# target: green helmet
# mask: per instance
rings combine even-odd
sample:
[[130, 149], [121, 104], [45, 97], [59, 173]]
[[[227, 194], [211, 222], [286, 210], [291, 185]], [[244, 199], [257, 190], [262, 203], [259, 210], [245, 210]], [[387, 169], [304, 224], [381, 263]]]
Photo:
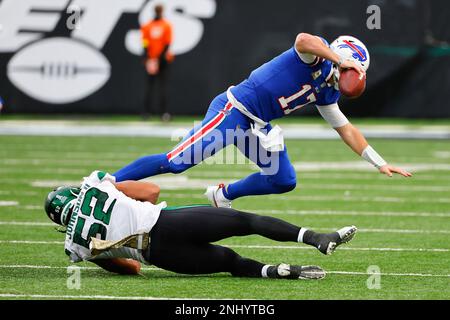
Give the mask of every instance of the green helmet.
[[68, 215], [71, 211], [75, 203], [81, 188], [67, 186], [63, 186], [55, 189], [48, 194], [45, 201], [45, 210], [49, 218], [54, 222], [58, 224], [63, 226], [67, 226], [68, 220]]

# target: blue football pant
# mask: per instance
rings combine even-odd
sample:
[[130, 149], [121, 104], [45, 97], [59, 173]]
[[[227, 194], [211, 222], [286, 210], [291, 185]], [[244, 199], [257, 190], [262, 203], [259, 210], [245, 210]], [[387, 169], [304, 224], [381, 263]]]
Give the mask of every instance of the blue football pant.
[[[296, 175], [287, 153], [287, 149], [280, 152], [273, 153], [265, 151], [260, 144], [259, 139], [250, 133], [250, 120], [228, 102], [219, 101], [216, 97], [201, 124], [192, 129], [186, 137], [170, 152], [161, 154], [146, 156], [137, 160], [114, 174], [117, 181], [132, 180], [137, 180], [164, 173], [181, 173], [194, 166], [231, 144], [235, 145], [245, 156], [261, 168], [261, 172], [255, 173], [243, 179], [229, 185], [223, 193], [230, 201], [243, 196], [284, 193], [293, 190], [296, 185]], [[269, 124], [265, 129], [269, 132], [271, 128]]]

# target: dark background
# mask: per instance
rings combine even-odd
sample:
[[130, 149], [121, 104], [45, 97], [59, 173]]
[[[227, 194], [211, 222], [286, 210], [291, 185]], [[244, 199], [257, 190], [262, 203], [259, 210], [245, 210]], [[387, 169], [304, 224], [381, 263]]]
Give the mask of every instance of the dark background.
[[[239, 83], [256, 67], [292, 46], [296, 35], [301, 31], [320, 35], [330, 41], [342, 34], [349, 34], [361, 39], [367, 46], [371, 54], [371, 64], [368, 74], [367, 90], [363, 96], [356, 100], [342, 99], [340, 103], [345, 113], [351, 116], [429, 118], [439, 118], [450, 117], [450, 48], [447, 43], [450, 39], [450, 2], [443, 0], [371, 0], [300, 1], [296, 0], [217, 0], [217, 12], [213, 18], [204, 20], [205, 31], [199, 46], [186, 54], [177, 56], [170, 73], [170, 112], [174, 114], [203, 114], [212, 99], [231, 85]], [[9, 83], [6, 73], [6, 65], [13, 54], [0, 54], [0, 94], [5, 100], [5, 113], [102, 113], [125, 114], [141, 112], [146, 87], [145, 72], [140, 57], [130, 54], [123, 45], [127, 30], [138, 28], [137, 14], [124, 14], [102, 51], [112, 65], [112, 77], [104, 87], [89, 97], [74, 103], [61, 106], [41, 103], [26, 96]], [[371, 3], [381, 7], [381, 30], [368, 30], [366, 26], [367, 15], [366, 10]], [[64, 15], [56, 29], [45, 37], [66, 35]], [[305, 108], [294, 115], [305, 115], [316, 114], [314, 108]]]

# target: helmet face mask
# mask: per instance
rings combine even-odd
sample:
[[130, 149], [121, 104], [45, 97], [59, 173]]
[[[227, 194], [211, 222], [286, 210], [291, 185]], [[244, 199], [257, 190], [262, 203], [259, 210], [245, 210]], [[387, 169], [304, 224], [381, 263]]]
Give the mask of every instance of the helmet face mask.
[[45, 203], [45, 210], [49, 218], [54, 222], [58, 224], [63, 226], [67, 226], [68, 218], [70, 215], [74, 206], [80, 190], [79, 188], [73, 187], [64, 186], [55, 189], [48, 194]]
[[361, 41], [354, 37], [345, 35], [339, 37], [330, 44], [331, 50], [344, 60], [350, 60], [355, 62], [361, 66], [366, 72], [370, 65], [370, 56], [368, 51], [365, 45]]

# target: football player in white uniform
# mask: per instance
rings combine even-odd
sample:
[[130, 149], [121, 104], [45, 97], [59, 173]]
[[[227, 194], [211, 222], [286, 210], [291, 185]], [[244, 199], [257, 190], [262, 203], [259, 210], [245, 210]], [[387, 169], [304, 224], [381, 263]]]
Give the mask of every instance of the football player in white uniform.
[[124, 274], [136, 274], [140, 272], [140, 263], [149, 264], [174, 272], [186, 274], [207, 274], [221, 272], [228, 272], [235, 276], [298, 279], [319, 279], [325, 277], [325, 271], [317, 266], [306, 266], [285, 264], [271, 265], [242, 257], [228, 247], [212, 244], [217, 241], [234, 236], [243, 236], [255, 234], [277, 241], [301, 242], [316, 247], [322, 254], [331, 254], [338, 246], [351, 240], [358, 229], [353, 226], [343, 228], [333, 233], [323, 234], [297, 226], [276, 218], [248, 213], [226, 208], [217, 208], [206, 205], [201, 205], [178, 207], [167, 207], [165, 202], [157, 203], [160, 188], [152, 183], [129, 181], [116, 183], [114, 177], [101, 171], [94, 171], [89, 177], [85, 177], [80, 187], [60, 187], [50, 192], [45, 200], [45, 210], [50, 220], [66, 228], [65, 251], [73, 262], [90, 261], [109, 271]]

